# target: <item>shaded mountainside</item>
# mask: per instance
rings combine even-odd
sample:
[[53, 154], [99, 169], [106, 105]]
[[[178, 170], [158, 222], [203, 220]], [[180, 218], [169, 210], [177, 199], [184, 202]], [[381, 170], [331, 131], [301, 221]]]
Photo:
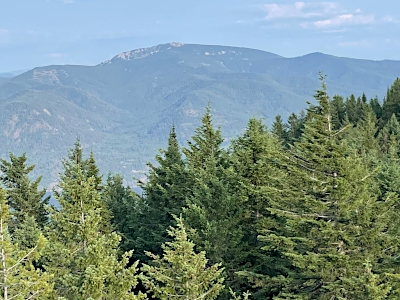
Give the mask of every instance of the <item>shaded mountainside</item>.
[[187, 45], [172, 43], [122, 53], [96, 66], [75, 66], [71, 65], [39, 67], [12, 78], [0, 78], [1, 129], [0, 133], [1, 157], [6, 157], [9, 150], [18, 153], [26, 152], [31, 161], [37, 164], [37, 174], [45, 174], [44, 181], [46, 185], [56, 180], [60, 167], [60, 158], [64, 157], [78, 135], [84, 147], [95, 151], [101, 169], [121, 173], [129, 180], [134, 176], [141, 176], [145, 163], [153, 158], [158, 148], [164, 147], [170, 127], [174, 123], [181, 141], [189, 139], [201, 116], [207, 103], [211, 103], [216, 123], [221, 126], [226, 137], [235, 137], [251, 116], [264, 118], [269, 124], [277, 113], [285, 118], [293, 111], [298, 111], [305, 106], [306, 101], [311, 100], [318, 83], [318, 72], [322, 71], [329, 76], [327, 81], [330, 94], [348, 95], [354, 93], [359, 95], [364, 92], [369, 97], [377, 96], [381, 99], [395, 78], [400, 75], [400, 61], [373, 61], [342, 58], [316, 53], [294, 58], [285, 58], [271, 53], [251, 49], [219, 46]]

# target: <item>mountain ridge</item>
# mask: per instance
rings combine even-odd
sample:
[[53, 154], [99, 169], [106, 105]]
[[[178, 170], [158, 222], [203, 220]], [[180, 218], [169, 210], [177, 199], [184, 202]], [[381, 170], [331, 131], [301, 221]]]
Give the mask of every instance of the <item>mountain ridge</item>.
[[144, 172], [146, 162], [153, 158], [158, 148], [164, 147], [170, 127], [174, 122], [181, 144], [189, 139], [197, 125], [207, 103], [211, 103], [216, 124], [221, 126], [224, 134], [228, 138], [234, 137], [242, 131], [249, 117], [260, 117], [270, 124], [276, 114], [280, 114], [285, 118], [292, 112], [297, 112], [306, 106], [306, 101], [312, 101], [315, 89], [319, 87], [318, 74], [321, 70], [326, 74], [329, 94], [347, 96], [353, 93], [360, 96], [363, 92], [370, 98], [377, 96], [382, 100], [387, 89], [400, 74], [400, 61], [373, 61], [342, 58], [321, 53], [312, 53], [300, 57], [286, 58], [266, 51], [228, 46], [171, 43], [121, 52], [108, 60], [93, 66], [71, 65], [55, 65], [38, 67], [0, 83], [0, 98], [1, 116], [0, 127], [1, 157], [7, 157], [8, 151], [18, 152], [25, 151], [38, 166], [37, 174], [45, 172], [44, 181], [47, 186], [56, 181], [57, 173], [60, 169], [60, 158], [67, 154], [67, 150], [79, 135], [86, 150], [93, 150], [97, 156], [102, 171], [121, 172], [127, 180]]

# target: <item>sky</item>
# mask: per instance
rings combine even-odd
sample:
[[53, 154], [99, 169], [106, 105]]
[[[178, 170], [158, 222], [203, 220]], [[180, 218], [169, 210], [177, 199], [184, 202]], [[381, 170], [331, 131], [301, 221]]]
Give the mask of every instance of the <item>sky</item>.
[[321, 52], [337, 56], [378, 60], [389, 59], [400, 60], [400, 3], [396, 0], [342, 0], [334, 2], [303, 1], [231, 0], [69, 0], [0, 0], [0, 73], [4, 72], [29, 69], [39, 66], [61, 64], [95, 65], [125, 51], [172, 42], [236, 46], [260, 49], [287, 57], [299, 56], [314, 52]]

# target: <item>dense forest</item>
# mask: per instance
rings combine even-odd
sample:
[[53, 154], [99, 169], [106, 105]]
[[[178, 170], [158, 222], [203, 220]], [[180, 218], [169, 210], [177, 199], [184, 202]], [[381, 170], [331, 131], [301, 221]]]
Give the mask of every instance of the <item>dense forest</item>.
[[259, 119], [250, 119], [242, 134], [223, 147], [224, 138], [219, 128], [214, 128], [210, 106], [205, 112], [201, 124], [185, 147], [179, 145], [173, 126], [166, 147], [156, 157], [157, 164], [150, 164], [147, 182], [139, 182], [143, 192], [140, 196], [124, 184], [119, 174], [101, 175], [93, 152], [86, 157], [78, 140], [63, 161], [63, 170], [53, 194], [60, 206], [49, 205], [49, 198], [40, 187], [40, 178], [32, 179], [30, 174], [35, 167], [27, 165], [27, 157], [13, 155], [0, 161], [0, 273], [1, 299], [65, 299], [69, 300], [92, 299], [302, 299], [400, 299], [400, 79], [396, 79], [383, 100], [352, 95], [346, 98], [328, 95], [325, 79], [321, 74], [321, 85], [305, 111], [290, 115], [286, 123], [278, 115], [270, 129]]

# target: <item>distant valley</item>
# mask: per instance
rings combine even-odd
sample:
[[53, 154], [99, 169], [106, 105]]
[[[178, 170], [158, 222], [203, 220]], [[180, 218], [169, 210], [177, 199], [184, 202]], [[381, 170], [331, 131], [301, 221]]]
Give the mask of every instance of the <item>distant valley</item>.
[[153, 159], [158, 149], [165, 147], [168, 133], [173, 123], [176, 127], [179, 139], [184, 144], [200, 121], [206, 105], [210, 101], [216, 125], [221, 125], [225, 137], [233, 138], [243, 130], [249, 117], [264, 118], [267, 124], [271, 123], [276, 114], [281, 114], [284, 119], [292, 112], [297, 112], [306, 106], [306, 101], [311, 101], [315, 89], [319, 86], [318, 71], [327, 74], [328, 93], [347, 96], [354, 92], [358, 96], [364, 92], [368, 98], [377, 96], [382, 100], [387, 89], [400, 74], [400, 61], [373, 61], [336, 57], [319, 53], [314, 53], [294, 58], [285, 58], [275, 54], [259, 50], [231, 47], [171, 43], [122, 53], [96, 66], [57, 65], [36, 68], [14, 77], [0, 74], [0, 91], [1, 119], [0, 128], [1, 158], [7, 158], [9, 150], [18, 154], [26, 152], [31, 163], [37, 164], [36, 174], [44, 175], [43, 182], [48, 187], [56, 180], [61, 167], [61, 161], [78, 136], [87, 152], [93, 149], [102, 172], [119, 172], [132, 184], [132, 177], [142, 177], [147, 162]]

